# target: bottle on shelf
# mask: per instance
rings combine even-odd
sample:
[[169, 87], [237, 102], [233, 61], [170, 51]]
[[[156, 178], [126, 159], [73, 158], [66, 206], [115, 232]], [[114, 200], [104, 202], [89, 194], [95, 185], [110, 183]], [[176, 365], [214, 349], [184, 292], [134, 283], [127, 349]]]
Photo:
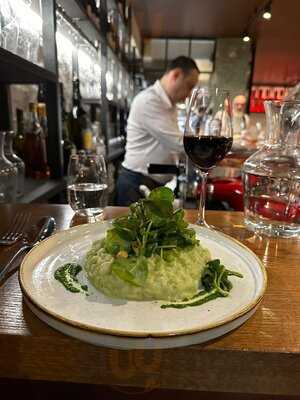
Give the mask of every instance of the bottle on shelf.
[[27, 128], [25, 132], [24, 149], [24, 156], [26, 168], [26, 175], [35, 179], [45, 179], [50, 177], [50, 170], [47, 162], [46, 139], [37, 114], [37, 103], [29, 103], [30, 119]]
[[25, 165], [22, 159], [15, 154], [13, 147], [13, 142], [16, 135], [17, 134], [13, 131], [10, 131], [6, 132], [6, 139], [4, 147], [5, 155], [6, 158], [16, 167], [18, 172], [17, 181], [17, 195], [20, 196], [24, 193], [24, 187], [25, 169]]
[[106, 150], [105, 143], [103, 137], [101, 133], [101, 126], [99, 121], [94, 120], [92, 123], [92, 130], [93, 134], [92, 143], [92, 149], [93, 153], [104, 156], [105, 158], [106, 154]]
[[87, 113], [82, 106], [82, 102], [80, 90], [80, 82], [78, 78], [74, 76], [73, 83], [73, 100], [72, 98], [73, 104], [71, 114], [71, 119], [70, 123], [71, 129], [71, 136], [76, 146], [77, 150], [79, 150], [83, 148], [81, 132], [82, 126], [82, 122], [83, 116]]
[[70, 132], [70, 116], [68, 112], [66, 111], [65, 106], [65, 101], [63, 88], [63, 84], [61, 82], [60, 85], [61, 104], [62, 120], [62, 126], [63, 146], [64, 168], [64, 174], [66, 175], [67, 173], [68, 165], [71, 154], [76, 153], [76, 147], [72, 139]]
[[44, 84], [39, 84], [39, 87], [37, 99], [38, 103], [37, 104], [37, 112], [39, 120], [45, 136], [46, 138], [48, 135], [48, 131], [47, 116], [45, 98], [45, 89]]
[[16, 110], [17, 126], [17, 132], [14, 141], [14, 147], [17, 155], [22, 159], [24, 159], [24, 113], [22, 109], [17, 108]]
[[44, 84], [40, 83], [38, 86], [38, 93], [37, 98], [38, 104], [45, 104], [45, 88]]
[[105, 144], [102, 135], [100, 120], [100, 115], [101, 109], [97, 106], [94, 104], [92, 104], [90, 110], [91, 121], [92, 135], [92, 151], [94, 154], [103, 155], [105, 158]]
[[40, 124], [43, 130], [44, 135], [47, 139], [48, 135], [48, 128], [47, 117], [46, 108], [45, 104], [38, 103], [37, 106], [37, 113]]
[[71, 132], [74, 142], [76, 146], [77, 150], [85, 150], [90, 153], [92, 149], [92, 133], [91, 122], [88, 114], [84, 108], [83, 108], [81, 95], [80, 90], [80, 82], [78, 78], [73, 79], [73, 106], [71, 118]]
[[82, 117], [82, 128], [81, 132], [82, 138], [82, 147], [86, 152], [91, 153], [93, 149], [93, 136], [92, 125], [89, 117], [87, 113]]

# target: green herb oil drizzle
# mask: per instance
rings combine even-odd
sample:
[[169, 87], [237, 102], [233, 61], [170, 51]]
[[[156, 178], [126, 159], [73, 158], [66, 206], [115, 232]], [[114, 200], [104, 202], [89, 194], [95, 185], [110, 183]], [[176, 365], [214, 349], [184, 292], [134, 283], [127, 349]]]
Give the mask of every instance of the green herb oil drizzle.
[[81, 285], [77, 279], [77, 275], [82, 271], [82, 267], [78, 264], [72, 263], [67, 263], [56, 270], [54, 274], [55, 279], [59, 281], [66, 289], [67, 290], [73, 293], [77, 293], [81, 292], [87, 294], [88, 290], [88, 289], [87, 285]]

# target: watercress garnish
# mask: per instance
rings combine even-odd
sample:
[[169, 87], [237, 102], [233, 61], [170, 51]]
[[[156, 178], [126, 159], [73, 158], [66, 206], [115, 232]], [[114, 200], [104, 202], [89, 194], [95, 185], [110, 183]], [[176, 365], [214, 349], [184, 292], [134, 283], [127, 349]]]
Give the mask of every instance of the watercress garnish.
[[182, 209], [174, 210], [173, 206], [174, 196], [173, 192], [169, 189], [165, 187], [161, 187], [152, 190], [148, 198], [140, 200], [130, 206], [129, 214], [118, 218], [114, 220], [112, 229], [108, 230], [104, 243], [105, 250], [115, 258], [112, 264], [112, 272], [121, 279], [133, 285], [142, 286], [147, 279], [148, 269], [147, 258], [154, 255], [158, 255], [165, 260], [170, 259], [170, 253], [176, 249], [181, 249], [191, 246], [195, 246], [198, 242], [194, 230], [188, 228], [188, 224], [184, 219], [184, 212]]

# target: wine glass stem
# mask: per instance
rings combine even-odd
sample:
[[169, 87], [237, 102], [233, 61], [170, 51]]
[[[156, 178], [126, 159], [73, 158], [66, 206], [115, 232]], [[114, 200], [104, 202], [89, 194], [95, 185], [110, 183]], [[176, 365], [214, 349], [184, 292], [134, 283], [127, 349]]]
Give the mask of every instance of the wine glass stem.
[[201, 183], [201, 189], [199, 202], [198, 217], [197, 224], [203, 226], [208, 227], [208, 224], [206, 223], [205, 216], [205, 211], [206, 193], [206, 189], [207, 179], [208, 173], [200, 171]]

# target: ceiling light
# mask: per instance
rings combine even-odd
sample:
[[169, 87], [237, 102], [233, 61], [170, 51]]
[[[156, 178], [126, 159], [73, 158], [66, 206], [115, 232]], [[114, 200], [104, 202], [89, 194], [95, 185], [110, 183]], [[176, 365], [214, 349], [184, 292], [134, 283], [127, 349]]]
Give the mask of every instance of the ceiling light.
[[272, 18], [272, 14], [271, 9], [272, 3], [271, 1], [265, 6], [267, 7], [264, 7], [262, 15], [262, 18], [266, 20], [270, 20]]
[[272, 16], [271, 12], [267, 11], [265, 11], [262, 16], [264, 19], [269, 20], [273, 17]]
[[245, 42], [249, 42], [251, 39], [249, 35], [245, 34], [245, 36], [244, 34], [242, 40]]

